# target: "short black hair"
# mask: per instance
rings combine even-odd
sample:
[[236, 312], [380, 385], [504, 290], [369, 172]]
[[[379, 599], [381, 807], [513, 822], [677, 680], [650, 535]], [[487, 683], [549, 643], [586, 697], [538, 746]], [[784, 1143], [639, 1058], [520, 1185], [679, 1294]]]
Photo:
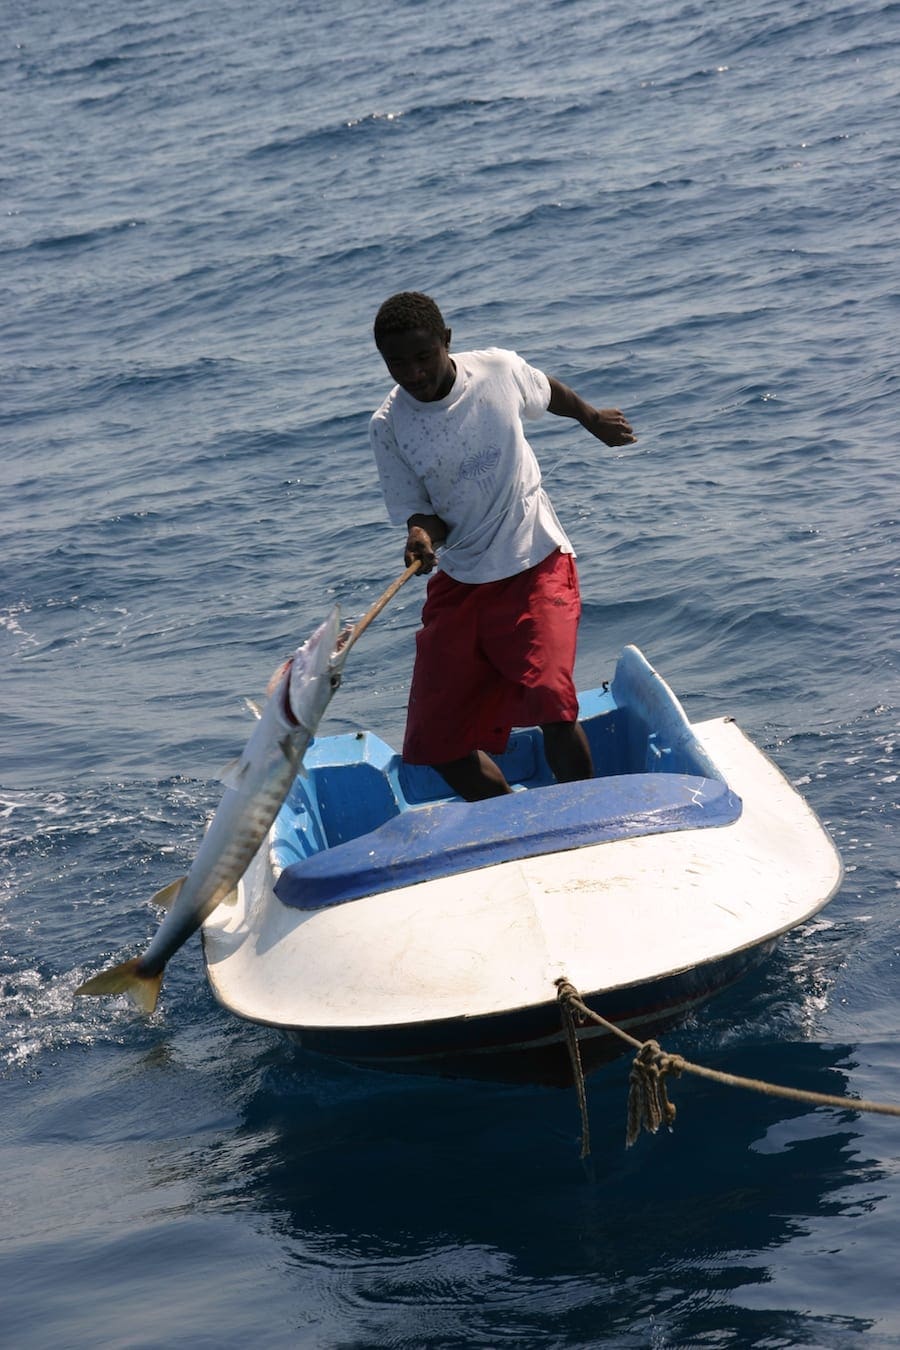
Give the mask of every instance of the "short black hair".
[[376, 345], [380, 348], [383, 338], [389, 334], [419, 329], [432, 333], [443, 340], [446, 333], [446, 325], [438, 305], [432, 298], [420, 292], [399, 292], [386, 300], [379, 309], [374, 322], [374, 336]]

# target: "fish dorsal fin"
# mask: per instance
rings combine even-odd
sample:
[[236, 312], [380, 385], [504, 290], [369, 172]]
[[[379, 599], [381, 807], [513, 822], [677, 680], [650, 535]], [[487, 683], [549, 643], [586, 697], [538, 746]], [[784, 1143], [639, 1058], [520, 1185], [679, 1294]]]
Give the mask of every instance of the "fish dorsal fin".
[[224, 786], [235, 789], [240, 788], [242, 775], [246, 770], [246, 764], [242, 764], [243, 756], [238, 756], [227, 764], [220, 772], [219, 778]]
[[187, 877], [183, 876], [174, 881], [157, 892], [151, 899], [151, 903], [161, 908], [168, 910], [174, 905], [185, 881]]

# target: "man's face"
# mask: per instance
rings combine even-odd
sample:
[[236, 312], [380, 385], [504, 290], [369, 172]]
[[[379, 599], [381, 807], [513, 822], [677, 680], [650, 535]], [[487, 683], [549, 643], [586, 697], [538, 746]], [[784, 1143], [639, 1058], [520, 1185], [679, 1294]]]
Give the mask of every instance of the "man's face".
[[455, 367], [449, 354], [450, 330], [446, 330], [443, 339], [425, 329], [413, 329], [384, 336], [379, 349], [391, 376], [397, 384], [418, 401], [431, 402], [445, 397], [452, 387], [455, 377]]

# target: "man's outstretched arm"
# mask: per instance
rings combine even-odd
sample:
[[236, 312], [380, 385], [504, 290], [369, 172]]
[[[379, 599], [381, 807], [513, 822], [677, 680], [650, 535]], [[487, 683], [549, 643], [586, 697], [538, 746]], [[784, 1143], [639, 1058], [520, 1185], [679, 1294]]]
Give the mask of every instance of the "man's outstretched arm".
[[619, 409], [598, 409], [589, 404], [565, 384], [548, 375], [551, 393], [548, 411], [556, 415], [575, 419], [591, 434], [610, 447], [635, 443], [637, 439], [630, 423]]

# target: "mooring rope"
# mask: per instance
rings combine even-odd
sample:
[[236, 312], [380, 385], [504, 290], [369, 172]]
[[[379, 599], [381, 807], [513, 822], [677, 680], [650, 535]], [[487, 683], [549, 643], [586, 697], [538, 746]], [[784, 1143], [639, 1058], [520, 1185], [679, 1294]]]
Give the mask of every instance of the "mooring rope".
[[[560, 1000], [564, 1027], [572, 1069], [574, 1083], [578, 1097], [582, 1125], [580, 1158], [585, 1159], [590, 1153], [590, 1134], [585, 1082], [576, 1025], [577, 1013], [573, 1004], [578, 995], [573, 986], [563, 980], [557, 980], [558, 996]], [[563, 994], [563, 985], [567, 992]]]
[[807, 1091], [738, 1076], [702, 1066], [663, 1051], [655, 1040], [640, 1041], [586, 1006], [576, 988], [564, 977], [555, 980], [581, 1113], [582, 1127], [582, 1159], [590, 1154], [589, 1125], [584, 1077], [576, 1028], [590, 1021], [618, 1037], [637, 1051], [630, 1075], [626, 1133], [626, 1147], [631, 1147], [644, 1128], [654, 1135], [662, 1124], [672, 1127], [677, 1109], [668, 1099], [666, 1079], [688, 1073], [725, 1085], [751, 1090], [767, 1095], [815, 1105], [900, 1117], [900, 1106]]

